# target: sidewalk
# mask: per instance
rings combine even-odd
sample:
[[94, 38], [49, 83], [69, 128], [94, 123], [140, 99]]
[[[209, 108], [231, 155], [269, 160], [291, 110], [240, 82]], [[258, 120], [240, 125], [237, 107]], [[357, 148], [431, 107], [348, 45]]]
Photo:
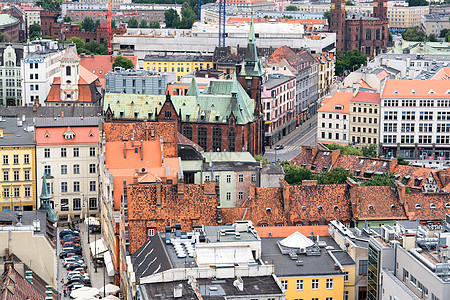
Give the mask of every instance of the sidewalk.
[[[273, 148], [277, 145], [290, 143], [293, 139], [297, 138], [303, 131], [308, 129], [310, 125], [314, 128], [314, 125], [317, 121], [317, 113], [314, 115], [309, 119], [304, 122], [286, 136], [282, 137], [282, 139], [276, 142], [272, 147]], [[266, 146], [266, 151], [271, 148], [270, 146]]]

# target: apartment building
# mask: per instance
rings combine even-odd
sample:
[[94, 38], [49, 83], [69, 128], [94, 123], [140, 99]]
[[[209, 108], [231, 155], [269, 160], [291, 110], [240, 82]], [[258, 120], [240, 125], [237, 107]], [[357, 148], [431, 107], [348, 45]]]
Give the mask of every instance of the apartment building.
[[31, 211], [37, 209], [36, 196], [36, 169], [34, 132], [32, 120], [24, 117], [18, 119], [1, 117], [0, 120], [0, 155], [2, 159], [2, 176], [0, 184], [1, 198], [0, 206], [2, 211]]
[[350, 124], [350, 102], [354, 93], [336, 92], [332, 97], [324, 99], [322, 102], [322, 106], [318, 109], [317, 138], [318, 143], [336, 143], [344, 145], [349, 144]]
[[43, 40], [37, 40], [27, 43], [24, 47], [24, 57], [22, 63], [22, 74], [23, 78], [22, 91], [22, 105], [32, 105], [36, 103], [41, 105], [45, 105], [45, 100], [50, 90], [54, 77], [60, 74], [60, 60], [67, 50], [62, 47], [57, 41], [41, 39]]
[[266, 128], [265, 135], [265, 145], [273, 145], [282, 138], [291, 132], [296, 128], [295, 97], [296, 99], [296, 77], [277, 74], [269, 74], [262, 88], [261, 97], [265, 119]]
[[428, 15], [424, 15], [422, 18], [422, 28], [426, 35], [434, 34], [438, 38], [441, 32], [441, 31], [445, 29], [449, 30], [450, 28], [450, 18], [449, 20], [448, 14], [430, 14]]
[[7, 106], [22, 106], [22, 75], [21, 61], [23, 53], [23, 46], [16, 44], [14, 45], [6, 45], [6, 47], [0, 47], [0, 51], [3, 57], [3, 62], [0, 68], [0, 105]]
[[350, 142], [355, 145], [362, 146], [373, 144], [378, 145], [379, 127], [380, 93], [360, 92], [356, 91], [350, 101]]
[[319, 63], [318, 70], [318, 93], [319, 99], [323, 97], [329, 93], [332, 85], [334, 81], [335, 68], [334, 59], [334, 54], [331, 52], [319, 54], [315, 56]]
[[450, 103], [450, 92], [446, 80], [400, 80], [388, 79], [381, 94], [380, 121], [380, 153], [388, 157], [402, 157], [416, 163], [425, 163], [430, 166], [450, 159], [450, 114], [448, 110]]
[[36, 118], [36, 147], [38, 186], [42, 185], [42, 175], [46, 175], [48, 190], [52, 197], [51, 204], [60, 219], [67, 219], [70, 213], [71, 218], [89, 215], [98, 216], [99, 178], [98, 166], [99, 162], [99, 129], [100, 117], [56, 117], [54, 118]]
[[394, 6], [388, 8], [387, 13], [388, 18], [389, 22], [389, 27], [392, 31], [392, 29], [405, 29], [413, 27], [420, 27], [422, 23], [422, 19], [424, 15], [429, 15], [429, 6]]

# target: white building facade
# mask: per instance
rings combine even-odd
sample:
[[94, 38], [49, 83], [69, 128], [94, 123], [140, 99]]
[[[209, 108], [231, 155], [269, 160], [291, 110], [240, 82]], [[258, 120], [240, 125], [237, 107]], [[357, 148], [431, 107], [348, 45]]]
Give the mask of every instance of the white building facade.
[[352, 97], [351, 93], [336, 92], [331, 98], [324, 99], [323, 106], [318, 109], [317, 126], [317, 142], [326, 144], [335, 143], [343, 145], [347, 145], [349, 143], [350, 133], [349, 129], [350, 127], [350, 118], [349, 114], [350, 100]]
[[9, 44], [5, 49], [3, 53], [3, 63], [0, 67], [0, 105], [7, 106], [18, 106], [22, 105], [22, 82], [20, 62], [19, 65], [18, 63], [15, 49]]

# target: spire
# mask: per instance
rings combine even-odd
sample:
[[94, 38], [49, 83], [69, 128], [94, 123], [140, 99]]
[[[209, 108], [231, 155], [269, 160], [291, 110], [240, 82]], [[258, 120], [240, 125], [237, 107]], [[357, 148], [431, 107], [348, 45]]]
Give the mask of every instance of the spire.
[[187, 96], [195, 96], [195, 97], [199, 96], [200, 92], [198, 86], [196, 82], [195, 78], [194, 76], [191, 82], [187, 92]]
[[51, 221], [55, 222], [59, 219], [58, 218], [55, 211], [54, 210], [50, 205], [49, 201], [51, 198], [48, 191], [46, 178], [47, 176], [48, 175], [44, 174], [42, 184], [42, 188], [40, 197], [39, 197], [41, 201], [41, 207], [38, 209], [46, 211], [47, 215], [47, 216]]
[[44, 174], [42, 184], [42, 188], [40, 198], [40, 200], [44, 200], [46, 201], [52, 198], [51, 197], [50, 195], [49, 195], [47, 187], [46, 174]]
[[260, 77], [263, 75], [261, 63], [258, 56], [257, 52], [256, 41], [256, 36], [254, 31], [254, 27], [253, 16], [250, 25], [250, 29], [248, 38], [248, 42], [246, 52], [244, 57], [243, 66], [239, 75], [241, 76]]

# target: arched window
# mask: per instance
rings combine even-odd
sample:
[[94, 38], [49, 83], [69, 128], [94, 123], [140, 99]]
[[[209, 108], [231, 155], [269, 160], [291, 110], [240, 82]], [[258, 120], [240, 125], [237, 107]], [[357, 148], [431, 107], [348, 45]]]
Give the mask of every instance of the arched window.
[[371, 40], [372, 38], [371, 29], [366, 29], [366, 40]]
[[235, 151], [235, 147], [236, 133], [235, 129], [231, 127], [228, 131], [227, 136], [228, 151], [230, 152], [234, 152]]
[[203, 126], [202, 127], [198, 127], [197, 132], [197, 144], [205, 150], [203, 151], [207, 151], [207, 128]]
[[66, 66], [66, 76], [71, 76], [71, 67], [70, 66]]
[[182, 130], [182, 134], [187, 138], [191, 140], [192, 140], [192, 126], [188, 125], [184, 125]]
[[213, 139], [212, 150], [214, 151], [221, 152], [222, 148], [222, 128], [218, 127], [213, 127], [212, 132]]
[[381, 36], [381, 34], [379, 33], [381, 33], [380, 29], [376, 29], [376, 40], [380, 40]]

